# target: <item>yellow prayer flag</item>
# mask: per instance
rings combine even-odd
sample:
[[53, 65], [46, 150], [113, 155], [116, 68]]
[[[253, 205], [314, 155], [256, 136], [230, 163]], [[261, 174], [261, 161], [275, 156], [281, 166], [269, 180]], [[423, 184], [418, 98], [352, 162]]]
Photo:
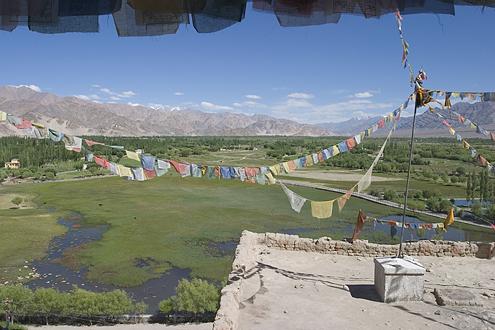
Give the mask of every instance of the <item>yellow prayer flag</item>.
[[333, 156], [334, 158], [337, 154], [341, 153], [340, 152], [339, 148], [335, 145], [333, 147], [332, 145], [332, 150]]
[[2, 111], [0, 111], [0, 121], [6, 121], [7, 119], [7, 113], [6, 113]]
[[446, 219], [443, 224], [445, 226], [447, 226], [453, 223], [454, 221], [454, 219], [453, 206], [450, 210], [450, 211]]
[[361, 140], [363, 140], [365, 136], [366, 132], [365, 134], [365, 131], [364, 131], [360, 133], [361, 135]]
[[126, 154], [129, 159], [131, 159], [136, 160], [140, 162], [142, 160], [138, 157], [140, 156], [135, 152], [129, 151], [126, 150]]
[[451, 96], [456, 98], [460, 96], [460, 93], [458, 92], [453, 92], [452, 91]]
[[278, 174], [283, 174], [282, 167], [280, 164], [277, 164], [273, 166], [275, 167]]
[[274, 184], [276, 183], [275, 179], [272, 174], [273, 173], [267, 172], [265, 175], [268, 180], [269, 185], [270, 184]]
[[274, 166], [269, 166], [269, 168], [272, 174], [274, 175], [278, 175], [280, 173], [276, 170], [278, 169]]
[[332, 201], [327, 201], [321, 202], [311, 201], [311, 204], [312, 216], [321, 219], [328, 218], [332, 216], [333, 206], [333, 204], [335, 200], [330, 200]]
[[314, 165], [313, 159], [312, 155], [307, 155], [306, 158], [306, 166], [310, 166]]
[[471, 129], [472, 129], [476, 130], [477, 129], [477, 125], [475, 123], [471, 122]]
[[291, 169], [289, 167], [288, 162], [284, 162], [283, 164], [282, 162], [282, 165], [284, 169], [286, 172], [287, 173], [291, 172]]
[[449, 127], [449, 130], [452, 135], [455, 135], [455, 130], [451, 127]]
[[41, 124], [39, 124], [32, 122], [32, 124], [31, 122], [32, 126], [34, 126], [38, 128], [43, 128], [41, 129], [45, 128], [45, 126]]
[[444, 223], [438, 223], [438, 228], [441, 228], [442, 230], [442, 231], [446, 232], [445, 228], [444, 227]]
[[470, 144], [468, 143], [464, 140], [463, 141], [463, 148], [465, 148], [469, 149], [470, 148]]
[[118, 168], [119, 174], [121, 177], [126, 176], [133, 177], [133, 175], [131, 169], [127, 167], [122, 165], [118, 165]]

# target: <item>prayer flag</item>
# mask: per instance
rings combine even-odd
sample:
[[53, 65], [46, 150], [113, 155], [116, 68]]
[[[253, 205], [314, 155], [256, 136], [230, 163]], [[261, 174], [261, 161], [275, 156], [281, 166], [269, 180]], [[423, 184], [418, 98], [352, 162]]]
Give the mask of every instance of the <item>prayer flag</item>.
[[147, 179], [150, 179], [156, 176], [157, 174], [154, 167], [152, 171], [150, 171], [145, 168], [143, 168], [143, 171]]
[[478, 155], [478, 161], [481, 165], [486, 166], [487, 162], [487, 160], [483, 157], [480, 155]]
[[268, 180], [269, 184], [275, 184], [276, 182], [275, 178], [273, 177], [272, 173], [268, 172], [265, 175]]
[[291, 170], [289, 167], [289, 166], [288, 162], [284, 162], [283, 164], [282, 162], [282, 165], [284, 169], [288, 174]]
[[122, 165], [118, 165], [118, 168], [119, 174], [121, 177], [125, 176], [129, 177], [133, 177], [133, 175], [131, 169], [127, 167]]
[[138, 154], [135, 152], [130, 151], [126, 150], [126, 154], [129, 159], [137, 160], [135, 161], [141, 162], [141, 159], [140, 159]]
[[353, 235], [351, 241], [352, 242], [356, 241], [358, 238], [364, 225], [366, 217], [365, 216], [362, 212], [361, 210], [360, 210], [358, 215], [356, 224]]
[[458, 121], [462, 123], [464, 123], [465, 119], [466, 118], [460, 115], [458, 117]]
[[341, 211], [345, 205], [347, 201], [351, 196], [356, 186], [353, 186], [348, 192], [342, 196], [338, 198], [337, 199], [339, 210], [340, 213]]
[[312, 216], [321, 219], [328, 218], [332, 216], [333, 206], [333, 204], [335, 200], [330, 200], [332, 201], [327, 201], [321, 202], [311, 201]]
[[97, 145], [106, 145], [103, 143], [96, 142], [89, 140], [85, 139], [85, 141], [88, 146]]
[[154, 172], [155, 162], [155, 157], [144, 155], [142, 155], [141, 158], [141, 166], [148, 171], [152, 172], [153, 170]]
[[94, 155], [95, 161], [97, 164], [108, 169], [110, 169], [110, 163], [105, 159], [101, 157]]
[[348, 139], [347, 138], [346, 142], [348, 149], [350, 149], [354, 148], [356, 144], [354, 138], [355, 137], [352, 137]]
[[291, 208], [295, 211], [299, 213], [307, 199], [293, 192], [284, 185], [285, 184], [280, 183], [284, 191], [288, 198], [291, 205]]
[[139, 167], [132, 167], [131, 170], [133, 174], [135, 180], [140, 181], [144, 181], [145, 179], [144, 172], [143, 168]]
[[320, 162], [322, 162], [326, 159], [324, 159], [322, 151], [319, 151], [317, 154], [318, 160]]
[[447, 226], [453, 223], [454, 221], [454, 219], [453, 206], [450, 210], [448, 215], [446, 219], [443, 224], [445, 225], [443, 226]]
[[340, 152], [344, 152], [348, 151], [348, 147], [347, 146], [346, 141], [344, 141], [340, 143], [339, 142], [338, 146], [340, 150]]

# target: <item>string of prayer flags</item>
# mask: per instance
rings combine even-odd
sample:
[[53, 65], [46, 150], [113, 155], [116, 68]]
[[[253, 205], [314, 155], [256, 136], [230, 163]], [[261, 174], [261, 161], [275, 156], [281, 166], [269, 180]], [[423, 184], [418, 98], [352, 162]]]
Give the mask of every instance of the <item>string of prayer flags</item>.
[[[483, 156], [476, 151], [476, 149], [472, 148], [469, 143], [465, 140], [458, 134], [455, 134], [455, 130], [449, 125], [447, 125], [452, 135], [456, 135], [456, 140], [463, 143], [463, 148], [470, 149], [471, 157], [475, 158], [476, 156], [477, 161], [489, 171], [492, 172], [494, 168]], [[481, 126], [471, 122], [470, 120], [463, 117], [454, 112], [454, 115], [458, 115], [458, 120], [465, 123], [468, 122], [472, 125], [474, 124], [476, 128], [478, 133], [480, 132], [484, 135], [488, 137], [489, 136], [492, 141], [495, 139], [495, 134], [492, 133], [480, 128]], [[445, 126], [446, 122], [442, 118], [442, 123], [443, 121]], [[495, 175], [495, 170], [494, 173]]]
[[[389, 138], [395, 128], [395, 122], [399, 119], [402, 109], [406, 107], [413, 94], [407, 100], [407, 101], [367, 130], [362, 132], [335, 145], [305, 156], [279, 164], [248, 169], [237, 167], [216, 167], [192, 164], [181, 162], [160, 160], [153, 156], [141, 155], [136, 152], [127, 150], [122, 146], [114, 146], [90, 140], [84, 139], [87, 146], [101, 145], [125, 151], [127, 158], [140, 162], [143, 170], [137, 170], [133, 167], [124, 166], [119, 169], [118, 164], [112, 163], [102, 157], [94, 155], [91, 151], [81, 146], [83, 139], [48, 128], [43, 125], [30, 122], [18, 117], [12, 116], [4, 112], [0, 112], [0, 119], [4, 118], [17, 127], [31, 134], [35, 134], [37, 138], [48, 138], [54, 142], [64, 141], [66, 149], [78, 152], [83, 151], [85, 159], [89, 162], [94, 160], [97, 164], [110, 170], [113, 174], [121, 176], [129, 180], [142, 181], [147, 178], [164, 175], [172, 165], [177, 173], [183, 176], [199, 177], [240, 179], [242, 181], [263, 184], [272, 184], [276, 182], [274, 176], [290, 172], [305, 166], [310, 166], [324, 161], [339, 154], [354, 148], [361, 143], [363, 138], [370, 135], [385, 126], [384, 124], [395, 118], [392, 128], [388, 135]], [[365, 189], [361, 183], [361, 189]]]

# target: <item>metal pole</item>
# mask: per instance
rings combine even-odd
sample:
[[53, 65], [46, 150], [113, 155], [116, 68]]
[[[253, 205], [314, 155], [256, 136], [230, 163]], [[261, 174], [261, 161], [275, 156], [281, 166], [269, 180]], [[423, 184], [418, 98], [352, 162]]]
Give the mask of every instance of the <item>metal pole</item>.
[[408, 173], [407, 177], [405, 195], [404, 206], [403, 219], [401, 229], [401, 235], [400, 240], [399, 251], [397, 257], [401, 258], [402, 256], [403, 258], [402, 249], [403, 235], [404, 233], [406, 212], [407, 206], [408, 191], [410, 178], [412, 158], [413, 152], [413, 146], [415, 126], [417, 107], [418, 109], [418, 103], [420, 100], [419, 95], [417, 95], [421, 92], [420, 91], [416, 92], [416, 99], [414, 111], [412, 127], [411, 140], [409, 160]]

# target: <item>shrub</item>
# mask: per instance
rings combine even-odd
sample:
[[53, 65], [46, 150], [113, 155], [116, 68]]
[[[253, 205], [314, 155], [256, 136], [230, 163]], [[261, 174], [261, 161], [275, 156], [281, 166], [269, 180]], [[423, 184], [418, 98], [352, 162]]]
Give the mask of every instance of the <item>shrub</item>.
[[18, 196], [14, 197], [11, 201], [12, 203], [16, 205], [17, 209], [19, 206], [19, 204], [21, 204], [23, 200], [21, 197]]
[[395, 200], [393, 199], [397, 198], [397, 192], [393, 189], [389, 188], [385, 190], [384, 195], [384, 199], [387, 200]]
[[173, 311], [182, 311], [194, 313], [215, 312], [218, 308], [220, 293], [218, 289], [213, 285], [204, 280], [198, 279], [193, 279], [191, 282], [183, 278], [175, 289], [176, 295], [166, 300], [161, 301], [159, 304], [159, 310], [169, 315]]

